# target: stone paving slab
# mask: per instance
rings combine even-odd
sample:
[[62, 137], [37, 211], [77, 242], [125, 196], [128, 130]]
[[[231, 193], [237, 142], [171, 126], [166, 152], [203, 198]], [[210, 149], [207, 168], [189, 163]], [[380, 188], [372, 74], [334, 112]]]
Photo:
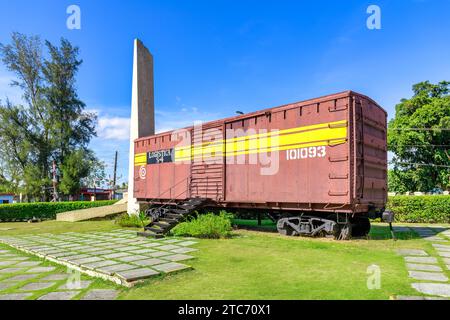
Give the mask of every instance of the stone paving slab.
[[68, 278], [70, 276], [67, 274], [51, 274], [39, 280], [48, 281], [58, 281], [63, 280]]
[[129, 251], [130, 253], [139, 254], [144, 254], [156, 252], [156, 250], [147, 248], [143, 249], [140, 249]]
[[102, 261], [104, 261], [103, 259], [98, 257], [92, 256], [91, 257], [81, 258], [83, 259], [70, 260], [70, 262], [76, 265], [80, 265], [90, 263]]
[[143, 260], [135, 261], [134, 260], [134, 264], [141, 266], [150, 266], [167, 263], [167, 261], [156, 258], [152, 258]]
[[124, 257], [132, 255], [129, 253], [113, 253], [115, 254], [104, 255], [103, 257], [107, 259], [115, 259]]
[[96, 270], [103, 273], [111, 275], [115, 275], [113, 274], [120, 271], [124, 271], [132, 269], [136, 269], [137, 267], [136, 265], [132, 265], [123, 263], [124, 264], [119, 264], [108, 266], [97, 268]]
[[142, 260], [148, 258], [147, 256], [139, 255], [129, 255], [131, 256], [126, 256], [121, 258], [117, 258], [118, 261], [125, 262], [131, 262], [139, 260]]
[[29, 257], [24, 257], [14, 256], [16, 257], [12, 258], [12, 260], [21, 261], [26, 261], [30, 259]]
[[126, 246], [122, 247], [113, 249], [120, 252], [126, 252], [140, 249], [140, 247], [136, 246]]
[[158, 243], [153, 242], [151, 243], [147, 243], [139, 244], [140, 247], [148, 248], [152, 248], [160, 246], [160, 244]]
[[175, 255], [164, 256], [163, 259], [175, 262], [179, 261], [183, 261], [187, 260], [194, 259], [194, 257], [189, 255], [181, 254], [173, 254]]
[[159, 272], [149, 268], [141, 268], [137, 269], [123, 271], [120, 271], [116, 272], [116, 275], [124, 279], [125, 281], [130, 282], [139, 280], [151, 277], [152, 276], [157, 275], [160, 273]]
[[74, 261], [82, 259], [91, 257], [90, 255], [84, 254], [77, 254], [79, 255], [66, 256], [59, 258], [62, 261]]
[[74, 283], [66, 283], [59, 287], [58, 289], [61, 290], [80, 290], [88, 288], [91, 285], [92, 281], [86, 280], [81, 280], [81, 281]]
[[50, 272], [55, 270], [55, 267], [37, 267], [30, 269], [25, 272], [29, 273], [45, 273]]
[[52, 292], [42, 296], [37, 299], [39, 300], [70, 300], [80, 293], [78, 292], [80, 291], [63, 291], [59, 292]]
[[407, 263], [406, 265], [408, 270], [423, 271], [428, 271], [441, 272], [443, 271], [442, 268], [436, 265], [419, 264], [415, 264]]
[[177, 242], [181, 242], [184, 240], [176, 239], [169, 239], [167, 240], [161, 240], [160, 243], [168, 244], [179, 243]]
[[449, 243], [449, 241], [439, 237], [426, 237], [428, 238], [424, 238], [424, 240], [436, 242]]
[[433, 257], [404, 257], [405, 261], [408, 262], [415, 263], [432, 264], [436, 264], [438, 263], [437, 258]]
[[442, 257], [449, 258], [450, 258], [450, 252], [438, 251], [438, 255]]
[[450, 298], [450, 284], [430, 283], [414, 283], [413, 282], [412, 287], [418, 291], [424, 294], [433, 295]]
[[8, 294], [0, 295], [0, 300], [24, 300], [32, 295], [32, 293], [14, 293], [12, 294]]
[[179, 271], [191, 268], [190, 266], [183, 264], [172, 262], [170, 263], [169, 263], [153, 266], [152, 268], [162, 272], [165, 273], [170, 273]]
[[448, 277], [442, 273], [433, 272], [413, 271], [409, 271], [409, 277], [417, 280], [434, 281], [446, 282], [448, 281]]
[[174, 245], [170, 245], [170, 244], [168, 245], [164, 245], [157, 248], [159, 250], [171, 250], [178, 249], [181, 247]]
[[26, 269], [22, 268], [3, 268], [5, 269], [0, 269], [0, 272], [1, 274], [14, 273], [22, 272]]
[[[16, 258], [12, 258], [12, 260], [19, 261], [26, 261], [31, 259], [27, 257], [14, 257]], [[8, 260], [10, 260], [9, 258]]]
[[56, 253], [50, 254], [47, 256], [60, 259], [64, 257], [71, 256], [73, 256], [77, 254], [74, 252], [69, 252], [65, 251], [65, 252]]
[[81, 300], [114, 300], [116, 299], [118, 295], [118, 291], [117, 290], [103, 289], [93, 289], [88, 292]]
[[49, 255], [60, 254], [68, 251], [64, 250], [65, 249], [54, 249], [52, 250], [47, 251], [46, 250], [45, 255]]
[[96, 254], [97, 251], [101, 251], [99, 249], [95, 247], [90, 247], [92, 248], [87, 248], [83, 250], [83, 253], [91, 253]]
[[190, 248], [185, 248], [187, 247], [183, 248], [182, 248], [170, 250], [171, 252], [176, 253], [188, 253], [196, 251], [198, 251], [198, 249]]
[[14, 266], [17, 267], [33, 267], [41, 265], [43, 263], [40, 261], [25, 261], [18, 263]]
[[92, 263], [84, 264], [83, 267], [84, 267], [91, 270], [95, 270], [95, 269], [107, 266], [115, 265], [120, 263], [112, 260], [102, 260], [104, 261], [100, 261]]
[[397, 252], [399, 255], [406, 256], [428, 256], [428, 252], [427, 254], [424, 250], [412, 249], [398, 249]]
[[17, 275], [10, 278], [7, 278], [7, 281], [14, 281], [18, 282], [25, 281], [36, 278], [39, 275], [37, 274], [20, 274], [22, 275]]
[[157, 251], [158, 252], [149, 253], [148, 256], [153, 257], [162, 257], [170, 255], [172, 255], [172, 253], [171, 252]]
[[18, 261], [12, 261], [8, 260], [6, 261], [0, 261], [0, 267], [6, 266], [10, 266], [14, 265], [18, 263]]
[[95, 253], [95, 255], [106, 255], [116, 253], [112, 250], [106, 249], [108, 250], [102, 250]]
[[26, 257], [22, 257], [15, 255], [3, 255], [1, 258], [1, 260], [11, 260], [24, 261], [29, 259]]
[[2, 291], [10, 288], [11, 287], [15, 286], [16, 284], [17, 283], [5, 282], [0, 282], [0, 291]]
[[19, 290], [24, 291], [37, 291], [49, 288], [55, 285], [55, 283], [53, 282], [34, 282], [27, 284], [20, 288]]
[[177, 245], [182, 246], [190, 246], [198, 243], [195, 241], [185, 241], [177, 243]]
[[415, 296], [397, 296], [397, 299], [395, 300], [409, 300], [411, 301], [416, 300], [447, 300], [446, 298], [438, 297], [433, 297]]
[[438, 244], [432, 244], [433, 247], [440, 250], [450, 250], [450, 245]]

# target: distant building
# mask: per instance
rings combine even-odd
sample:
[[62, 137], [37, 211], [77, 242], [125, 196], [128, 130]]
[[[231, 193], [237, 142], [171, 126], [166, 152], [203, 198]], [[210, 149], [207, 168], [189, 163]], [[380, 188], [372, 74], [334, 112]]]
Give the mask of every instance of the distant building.
[[84, 187], [86, 188], [81, 188], [78, 194], [71, 196], [66, 196], [68, 195], [61, 196], [60, 201], [91, 201], [112, 200], [121, 200], [123, 197], [123, 193], [127, 191], [126, 189], [117, 189], [114, 194], [112, 189], [96, 188], [88, 188]]
[[116, 200], [120, 200], [124, 198], [124, 193], [127, 193], [128, 190], [126, 189], [117, 189], [116, 188], [115, 193], [114, 199]]
[[14, 201], [14, 194], [6, 193], [0, 193], [0, 204], [12, 204]]
[[112, 190], [110, 189], [94, 188], [82, 188], [79, 193], [79, 194], [75, 196], [73, 200], [77, 201], [93, 201], [106, 200], [110, 200], [112, 197]]

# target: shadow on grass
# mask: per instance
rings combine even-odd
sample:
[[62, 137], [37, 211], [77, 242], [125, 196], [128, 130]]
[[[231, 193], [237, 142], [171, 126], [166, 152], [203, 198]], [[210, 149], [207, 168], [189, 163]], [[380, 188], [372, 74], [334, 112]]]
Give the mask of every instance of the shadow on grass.
[[[392, 235], [390, 229], [388, 225], [372, 225], [371, 230], [368, 237], [371, 240], [387, 240], [392, 239]], [[394, 229], [394, 234], [396, 239], [401, 240], [411, 240], [420, 239], [420, 236], [416, 233], [412, 231], [405, 229], [400, 231]]]
[[[441, 226], [431, 227], [410, 225], [412, 226], [394, 226], [394, 234], [396, 239], [401, 240], [413, 240], [422, 239], [419, 233], [429, 231], [431, 236], [449, 229]], [[235, 229], [242, 229], [247, 230], [273, 233], [277, 233], [276, 223], [270, 220], [262, 220], [259, 226], [257, 220], [252, 220], [236, 219], [232, 221]], [[372, 224], [370, 234], [366, 237], [354, 238], [355, 240], [359, 239], [370, 240], [388, 240], [393, 238], [388, 224]]]

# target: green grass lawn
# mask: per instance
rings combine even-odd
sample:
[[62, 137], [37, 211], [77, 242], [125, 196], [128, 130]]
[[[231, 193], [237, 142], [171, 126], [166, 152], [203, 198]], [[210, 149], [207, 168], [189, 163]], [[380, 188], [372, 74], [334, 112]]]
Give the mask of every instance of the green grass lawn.
[[[295, 238], [281, 236], [275, 233], [238, 230], [234, 232], [235, 236], [230, 239], [212, 240], [200, 238], [195, 246], [199, 251], [192, 253], [197, 259], [189, 261], [194, 270], [149, 280], [131, 289], [123, 289], [120, 299], [388, 299], [393, 295], [419, 295], [412, 287], [403, 258], [395, 253], [396, 248], [410, 248], [423, 249], [431, 253], [433, 249], [430, 243], [420, 239], [413, 233], [402, 234], [398, 241], [391, 240], [388, 228], [383, 224], [375, 224], [372, 229], [369, 240], [365, 239], [340, 242], [328, 239]], [[82, 232], [114, 229], [118, 227], [113, 221], [104, 221], [73, 223], [51, 221], [38, 224], [6, 223], [0, 224], [0, 228], [15, 228], [1, 233], [9, 235], [31, 233], [58, 233], [72, 231]], [[381, 268], [381, 290], [369, 290], [366, 284], [368, 276], [367, 267], [374, 264]]]
[[[38, 223], [28, 223], [24, 222], [8, 223], [0, 223], [0, 235], [15, 235], [28, 234], [51, 233], [78, 232], [100, 231], [108, 231], [120, 228], [120, 226], [114, 223], [114, 220], [94, 221], [74, 222], [61, 222], [52, 220], [50, 221], [45, 221]], [[10, 229], [12, 230], [5, 230]]]

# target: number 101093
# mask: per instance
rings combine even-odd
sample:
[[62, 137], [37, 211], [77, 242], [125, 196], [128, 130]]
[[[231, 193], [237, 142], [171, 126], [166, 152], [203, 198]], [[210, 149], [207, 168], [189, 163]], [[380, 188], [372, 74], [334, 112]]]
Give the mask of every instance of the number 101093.
[[326, 147], [324, 146], [321, 146], [317, 147], [311, 147], [295, 149], [286, 150], [286, 159], [289, 160], [295, 160], [313, 158], [322, 158], [326, 156]]

